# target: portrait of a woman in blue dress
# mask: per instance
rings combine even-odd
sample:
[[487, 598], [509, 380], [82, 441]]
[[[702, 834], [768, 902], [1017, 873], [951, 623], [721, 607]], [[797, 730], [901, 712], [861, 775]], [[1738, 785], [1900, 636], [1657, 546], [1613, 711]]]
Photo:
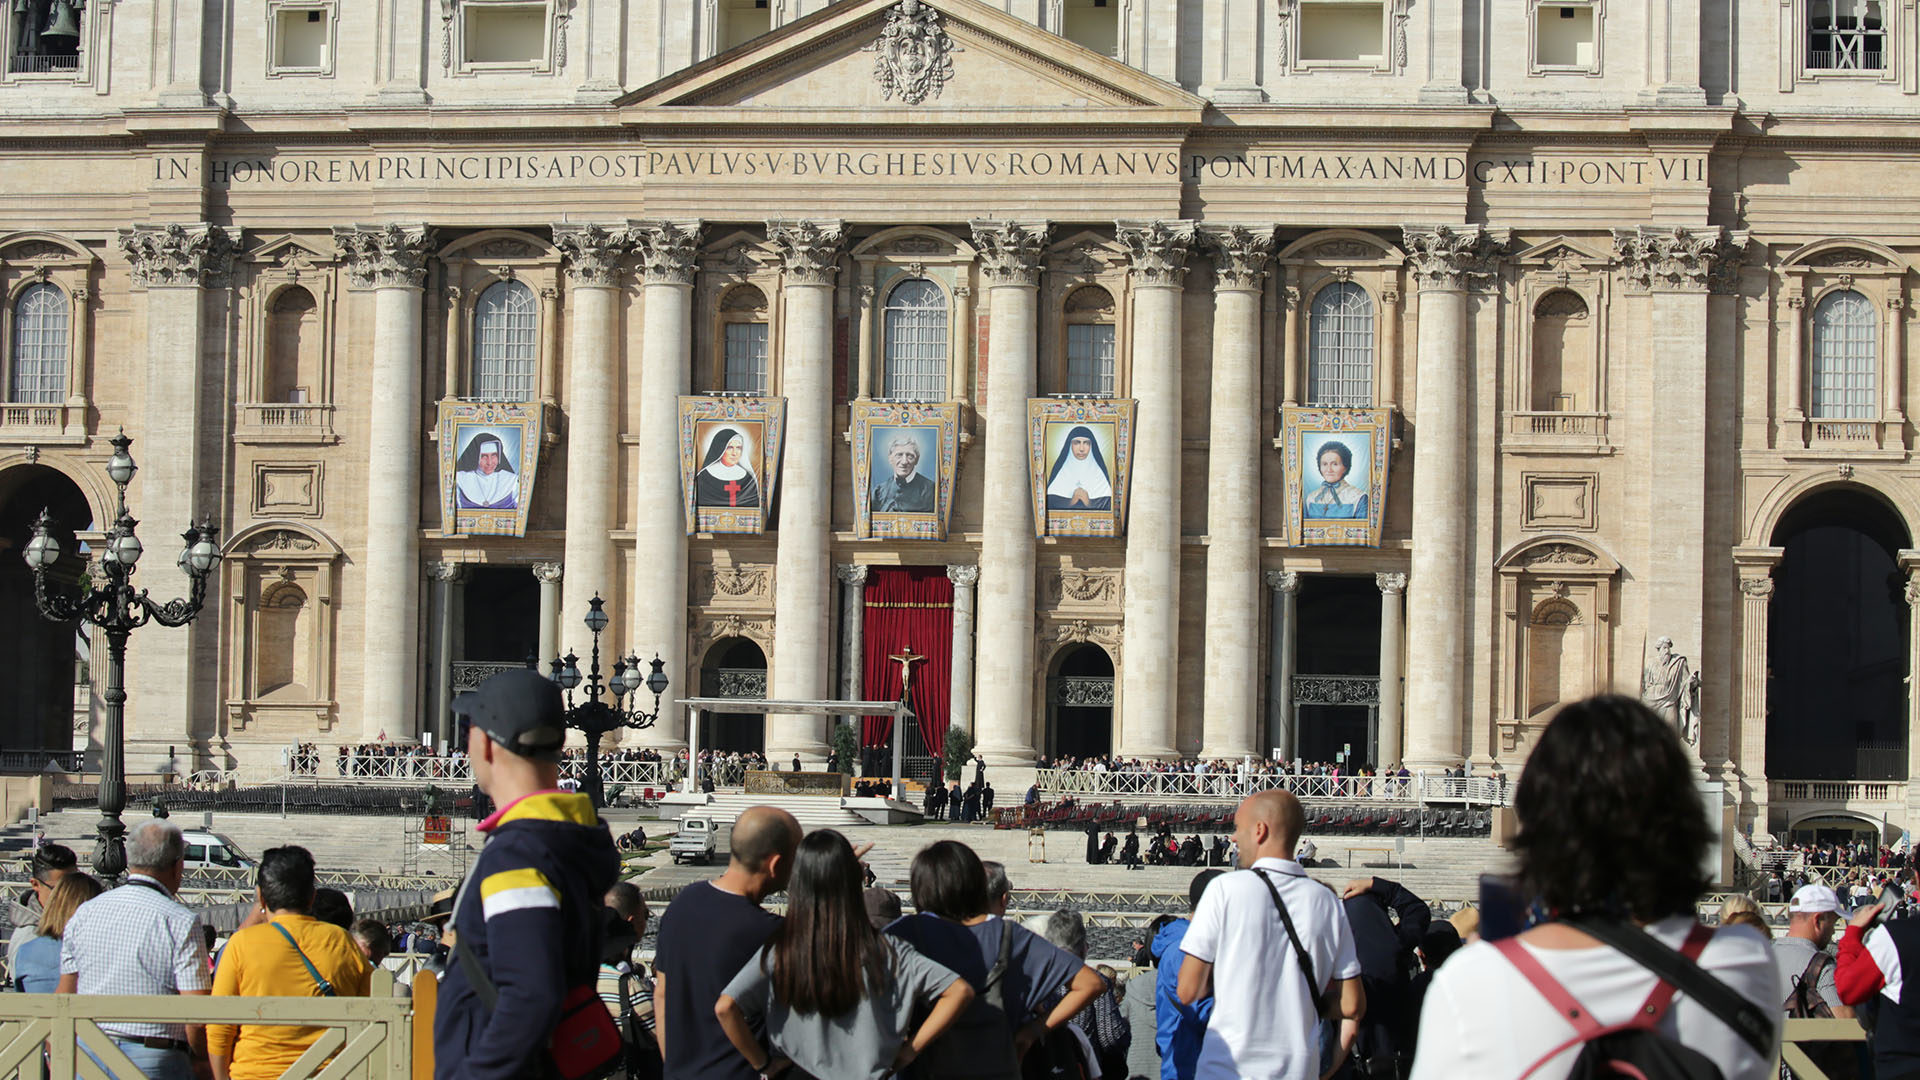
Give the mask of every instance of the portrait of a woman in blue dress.
[[1364, 489], [1347, 482], [1347, 477], [1353, 470], [1353, 453], [1344, 442], [1330, 440], [1321, 444], [1315, 458], [1319, 482], [1310, 484], [1304, 496], [1304, 516], [1309, 519], [1367, 519], [1369, 512], [1368, 493]]

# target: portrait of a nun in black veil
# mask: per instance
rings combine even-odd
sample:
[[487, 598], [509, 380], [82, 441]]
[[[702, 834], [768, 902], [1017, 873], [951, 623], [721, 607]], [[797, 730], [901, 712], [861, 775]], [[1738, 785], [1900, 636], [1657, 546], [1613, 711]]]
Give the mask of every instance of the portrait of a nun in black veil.
[[459, 507], [463, 509], [504, 510], [517, 508], [519, 481], [513, 462], [502, 439], [490, 431], [484, 431], [468, 441], [457, 462], [455, 479]]
[[760, 496], [756, 478], [747, 463], [746, 438], [738, 429], [721, 426], [712, 436], [700, 469], [695, 475], [695, 503], [702, 507], [760, 507]]
[[1081, 424], [1071, 430], [1050, 472], [1046, 492], [1046, 505], [1049, 510], [1089, 510], [1106, 511], [1112, 509], [1112, 489], [1110, 475], [1097, 441], [1091, 429]]

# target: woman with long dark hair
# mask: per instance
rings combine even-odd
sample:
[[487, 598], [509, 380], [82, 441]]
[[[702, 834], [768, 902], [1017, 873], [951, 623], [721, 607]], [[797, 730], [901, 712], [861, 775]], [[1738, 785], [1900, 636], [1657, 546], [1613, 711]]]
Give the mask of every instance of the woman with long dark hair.
[[[1727, 1080], [1756, 1080], [1773, 1075], [1774, 1048], [1759, 1050], [1711, 1009], [1683, 992], [1666, 1002], [1653, 993], [1659, 984], [1652, 971], [1624, 952], [1601, 942], [1601, 934], [1644, 949], [1650, 937], [1661, 950], [1674, 950], [1774, 1020], [1776, 1048], [1782, 995], [1769, 944], [1751, 929], [1731, 926], [1710, 934], [1696, 922], [1695, 905], [1710, 881], [1703, 868], [1713, 840], [1691, 761], [1672, 727], [1635, 698], [1607, 695], [1565, 705], [1542, 733], [1514, 792], [1519, 901], [1538, 915], [1537, 924], [1503, 941], [1483, 940], [1460, 949], [1433, 978], [1420, 1021], [1413, 1080], [1552, 1078], [1566, 1076], [1582, 1048], [1582, 1025], [1610, 1027], [1638, 1019], [1659, 1034], [1712, 1061]], [[1572, 1019], [1547, 997], [1548, 990], [1579, 1003]]]
[[[965, 979], [873, 928], [865, 909], [860, 862], [844, 835], [826, 828], [807, 834], [799, 844], [789, 885], [786, 921], [725, 989], [714, 1010], [729, 1039], [752, 1067], [763, 1073], [779, 1072], [790, 1061], [798, 1073], [835, 1080], [877, 1080], [907, 1065], [959, 1017], [974, 997]], [[762, 1018], [772, 1051], [763, 1049], [753, 1034], [749, 1018]], [[909, 1031], [916, 1006], [931, 1006], [919, 1028]]]

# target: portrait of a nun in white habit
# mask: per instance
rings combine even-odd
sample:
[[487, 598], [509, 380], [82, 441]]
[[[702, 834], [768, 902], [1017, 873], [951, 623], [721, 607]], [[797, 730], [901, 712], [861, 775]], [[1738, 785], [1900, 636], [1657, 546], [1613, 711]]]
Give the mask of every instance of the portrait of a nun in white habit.
[[1075, 426], [1069, 433], [1067, 439], [1050, 472], [1046, 492], [1046, 505], [1049, 510], [1087, 510], [1106, 511], [1112, 509], [1112, 488], [1108, 469], [1091, 429], [1085, 426]]
[[695, 475], [695, 505], [717, 507], [758, 507], [761, 501], [756, 478], [746, 463], [746, 439], [737, 429], [722, 427], [715, 432], [706, 451], [701, 468]]
[[482, 432], [467, 443], [456, 465], [456, 485], [459, 509], [507, 510], [517, 508], [519, 478], [500, 438], [491, 432]]

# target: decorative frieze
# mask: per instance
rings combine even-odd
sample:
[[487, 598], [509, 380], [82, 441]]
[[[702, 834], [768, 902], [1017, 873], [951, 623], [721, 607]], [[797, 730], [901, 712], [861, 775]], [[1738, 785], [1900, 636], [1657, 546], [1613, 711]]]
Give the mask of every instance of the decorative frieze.
[[903, 0], [889, 12], [878, 38], [863, 49], [875, 53], [874, 77], [885, 99], [897, 98], [905, 105], [918, 105], [930, 98], [938, 98], [953, 74], [953, 43], [942, 25], [940, 13], [918, 0]]
[[1053, 601], [1057, 604], [1096, 604], [1109, 605], [1118, 602], [1120, 591], [1120, 575], [1117, 571], [1064, 568], [1052, 582]]
[[1116, 237], [1128, 252], [1136, 284], [1144, 286], [1178, 287], [1183, 283], [1189, 251], [1195, 235], [1195, 223], [1186, 220], [1156, 221], [1146, 222], [1116, 222]]
[[645, 284], [691, 285], [694, 281], [697, 255], [703, 231], [702, 223], [693, 222], [637, 222], [629, 232], [633, 248], [639, 259]]
[[1614, 253], [1631, 285], [1645, 290], [1729, 293], [1736, 290], [1748, 234], [1718, 226], [1700, 228], [1643, 226], [1614, 230]]
[[623, 261], [633, 249], [634, 239], [625, 226], [555, 224], [553, 228], [554, 244], [563, 256], [571, 283], [578, 286], [611, 287], [618, 283]]
[[229, 273], [241, 231], [201, 223], [192, 225], [173, 224], [124, 228], [118, 232], [118, 245], [131, 264], [134, 284], [140, 287], [190, 287], [223, 285]]
[[991, 285], [1037, 285], [1041, 260], [1052, 229], [1047, 223], [1026, 224], [1006, 221], [976, 220], [971, 223], [973, 242], [980, 255], [982, 269]]
[[1262, 287], [1268, 263], [1272, 253], [1274, 231], [1272, 227], [1253, 229], [1238, 225], [1204, 229], [1206, 247], [1214, 262], [1217, 289], [1257, 290]]
[[1420, 288], [1456, 291], [1487, 287], [1492, 284], [1498, 269], [1497, 263], [1508, 242], [1506, 230], [1489, 230], [1480, 225], [1403, 226], [1404, 247], [1408, 254], [1408, 263]]
[[333, 231], [336, 249], [348, 269], [351, 284], [357, 288], [419, 288], [424, 287], [428, 258], [437, 245], [436, 231], [425, 225], [386, 224], [379, 226], [336, 226]]
[[838, 221], [781, 221], [767, 223], [769, 237], [781, 259], [789, 282], [804, 285], [832, 285], [844, 236], [842, 223]]

